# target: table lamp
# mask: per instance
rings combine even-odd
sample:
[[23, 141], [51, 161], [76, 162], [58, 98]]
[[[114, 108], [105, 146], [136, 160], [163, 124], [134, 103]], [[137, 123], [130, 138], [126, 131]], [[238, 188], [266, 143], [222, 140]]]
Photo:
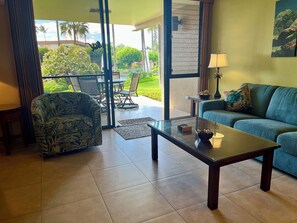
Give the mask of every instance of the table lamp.
[[226, 54], [211, 54], [211, 56], [208, 68], [216, 68], [215, 78], [217, 79], [216, 91], [214, 95], [214, 99], [219, 99], [221, 98], [221, 94], [219, 92], [219, 80], [222, 76], [222, 74], [219, 69], [222, 67], [227, 67], [228, 65], [227, 58]]

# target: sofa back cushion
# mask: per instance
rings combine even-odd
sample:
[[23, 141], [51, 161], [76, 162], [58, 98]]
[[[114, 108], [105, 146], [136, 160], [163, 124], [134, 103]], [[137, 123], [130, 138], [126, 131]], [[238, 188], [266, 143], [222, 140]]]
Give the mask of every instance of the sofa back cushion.
[[45, 94], [38, 97], [34, 100], [35, 107], [43, 112], [43, 117], [47, 120], [55, 116], [74, 115], [80, 114], [84, 113], [82, 112], [85, 102], [89, 96], [83, 93], [77, 92], [61, 92], [59, 93]]
[[252, 106], [248, 113], [264, 118], [266, 114], [268, 106], [270, 102], [272, 96], [277, 87], [277, 86], [266, 85], [256, 84], [249, 84], [251, 83], [248, 84], [250, 91], [250, 95]]
[[278, 87], [275, 91], [271, 99], [266, 115], [267, 118], [275, 120], [284, 122], [290, 124], [297, 125], [297, 88], [282, 87]]

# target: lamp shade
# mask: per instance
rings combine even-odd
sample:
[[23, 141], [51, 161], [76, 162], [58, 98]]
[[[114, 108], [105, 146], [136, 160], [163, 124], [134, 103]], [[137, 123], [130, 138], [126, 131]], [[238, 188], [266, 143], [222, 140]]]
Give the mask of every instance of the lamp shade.
[[228, 66], [227, 57], [227, 55], [225, 54], [211, 54], [211, 56], [208, 68], [215, 68], [224, 67]]

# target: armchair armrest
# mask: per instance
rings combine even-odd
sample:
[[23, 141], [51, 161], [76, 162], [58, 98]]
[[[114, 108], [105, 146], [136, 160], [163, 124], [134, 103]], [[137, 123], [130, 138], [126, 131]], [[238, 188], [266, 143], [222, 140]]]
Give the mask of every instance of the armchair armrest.
[[39, 97], [32, 100], [31, 107], [31, 111], [34, 129], [34, 131], [36, 139], [37, 142], [40, 147], [40, 151], [47, 151], [47, 145], [45, 137], [45, 131], [44, 126], [47, 113], [43, 104]]
[[93, 132], [94, 136], [93, 139], [93, 143], [98, 145], [101, 144], [102, 144], [102, 136], [101, 117], [101, 109], [99, 103], [94, 99], [88, 95], [81, 101], [82, 105], [82, 113], [87, 116], [91, 118], [93, 122]]
[[199, 117], [203, 117], [203, 113], [207, 111], [214, 110], [225, 110], [225, 101], [222, 99], [218, 100], [211, 100], [203, 101], [199, 103]]

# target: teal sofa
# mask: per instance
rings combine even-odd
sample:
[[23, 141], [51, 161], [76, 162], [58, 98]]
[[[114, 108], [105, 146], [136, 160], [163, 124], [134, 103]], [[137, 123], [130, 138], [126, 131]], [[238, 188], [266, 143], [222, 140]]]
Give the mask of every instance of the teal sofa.
[[278, 142], [282, 148], [275, 150], [273, 166], [285, 172], [297, 177], [297, 88], [281, 87], [277, 86], [254, 84], [248, 84], [250, 91], [250, 95], [252, 104], [252, 108], [246, 112], [235, 112], [226, 110], [226, 102], [223, 100], [214, 100], [204, 101], [199, 104], [199, 116], [203, 118], [217, 122], [246, 132], [254, 135]]
[[87, 147], [101, 145], [102, 143], [102, 136], [101, 119], [100, 106], [92, 97], [87, 94], [79, 92], [64, 92], [58, 93], [46, 94], [39, 96], [32, 101], [31, 106], [31, 110], [36, 139], [41, 155], [45, 157], [65, 152], [82, 149]]

